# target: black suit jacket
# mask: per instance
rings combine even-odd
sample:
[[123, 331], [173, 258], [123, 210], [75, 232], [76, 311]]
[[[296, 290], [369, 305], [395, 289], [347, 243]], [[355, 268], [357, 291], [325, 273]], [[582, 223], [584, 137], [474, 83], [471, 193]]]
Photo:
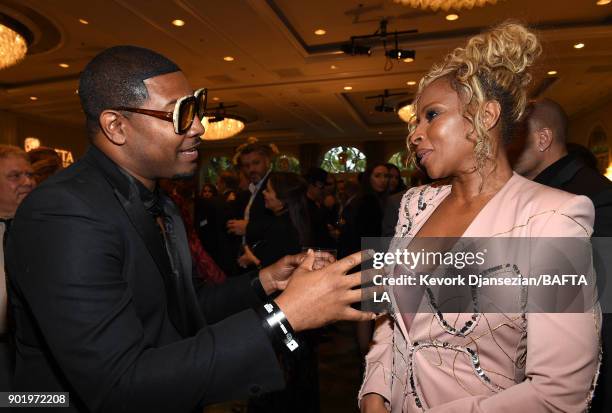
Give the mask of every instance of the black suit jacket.
[[[246, 242], [250, 245], [264, 238], [266, 230], [271, 224], [272, 226], [275, 217], [273, 213], [265, 207], [265, 200], [263, 196], [263, 190], [266, 188], [268, 177], [266, 177], [260, 186], [251, 205], [249, 212], [249, 220], [246, 229]], [[247, 203], [250, 198], [247, 198]]]
[[[533, 180], [537, 182], [564, 190], [572, 193], [589, 197], [595, 206], [595, 217], [593, 237], [612, 237], [612, 183], [597, 171], [587, 166], [574, 155], [569, 154], [548, 167]], [[590, 412], [595, 413], [612, 412], [612, 319], [611, 314], [603, 313], [602, 338], [603, 355], [599, 378]], [[611, 286], [612, 280], [599, 277], [597, 282], [600, 293]]]
[[50, 179], [30, 194], [18, 210], [7, 246], [7, 260], [10, 303], [16, 322], [17, 361], [14, 388], [21, 391], [70, 391], [72, 410], [118, 412], [160, 411], [187, 412], [208, 403], [241, 398], [282, 387], [282, 375], [272, 346], [261, 325], [261, 320], [250, 307], [260, 305], [260, 299], [250, 285], [251, 273], [217, 287], [195, 289], [191, 276], [191, 265], [184, 228], [175, 207], [165, 198], [164, 211], [169, 213], [178, 250], [172, 266], [156, 223], [145, 209], [133, 184], [101, 151], [92, 146], [81, 161]]
[[406, 191], [402, 191], [388, 197], [386, 201], [383, 214], [383, 218], [381, 226], [381, 237], [394, 237], [395, 233], [395, 228], [397, 224], [399, 215], [399, 210], [401, 203], [401, 201]]
[[227, 222], [231, 219], [243, 219], [243, 209], [237, 205], [237, 200], [227, 201], [222, 196], [218, 196], [211, 199], [197, 199], [195, 204], [194, 213], [194, 224], [200, 240], [203, 247], [228, 276], [232, 276], [238, 273], [238, 267], [237, 260], [242, 242], [242, 236], [238, 236], [227, 232]]
[[341, 230], [340, 239], [339, 237], [338, 257], [342, 258], [362, 249], [362, 238], [372, 238], [381, 236], [381, 229], [383, 216], [383, 212], [381, 204], [377, 196], [373, 194], [363, 194], [353, 199], [343, 210], [343, 218], [345, 223]]
[[278, 216], [274, 216], [269, 222], [269, 226], [265, 228], [265, 232], [264, 238], [258, 240], [252, 244], [252, 250], [254, 254], [261, 262], [261, 266], [267, 266], [277, 261], [286, 255], [291, 255], [300, 253], [302, 248], [297, 230], [293, 225], [288, 212]]
[[602, 236], [607, 237], [612, 236], [612, 182], [595, 170], [585, 165], [579, 158], [572, 154], [569, 154], [551, 165], [539, 174], [533, 181], [561, 189], [574, 194], [584, 195], [590, 198], [595, 207], [594, 237]]

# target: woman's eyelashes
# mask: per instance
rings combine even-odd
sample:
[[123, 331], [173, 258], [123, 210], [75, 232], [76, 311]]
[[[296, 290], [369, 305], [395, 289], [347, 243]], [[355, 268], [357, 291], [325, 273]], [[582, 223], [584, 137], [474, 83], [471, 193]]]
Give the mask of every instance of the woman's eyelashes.
[[440, 113], [438, 109], [434, 108], [429, 108], [424, 111], [424, 116], [422, 117], [417, 117], [415, 125], [419, 125], [424, 118], [429, 123], [431, 123]]
[[425, 113], [425, 117], [429, 123], [430, 122], [434, 119], [434, 118], [438, 116], [439, 112], [435, 109], [431, 108], [429, 109], [427, 109]]

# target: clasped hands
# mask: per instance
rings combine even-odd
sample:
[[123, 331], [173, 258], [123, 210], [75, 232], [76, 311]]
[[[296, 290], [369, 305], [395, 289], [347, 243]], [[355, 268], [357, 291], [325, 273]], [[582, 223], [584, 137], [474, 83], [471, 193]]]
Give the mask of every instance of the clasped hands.
[[295, 331], [317, 328], [330, 323], [342, 320], [361, 321], [375, 319], [375, 314], [370, 312], [363, 312], [352, 308], [351, 304], [360, 301], [362, 278], [361, 273], [346, 274], [348, 271], [370, 257], [367, 252], [358, 252], [337, 261], [330, 254], [323, 252], [316, 252], [310, 250], [305, 253], [287, 256], [273, 264], [260, 270], [259, 277], [264, 290], [268, 294], [278, 291], [283, 291], [275, 300], [278, 305]]

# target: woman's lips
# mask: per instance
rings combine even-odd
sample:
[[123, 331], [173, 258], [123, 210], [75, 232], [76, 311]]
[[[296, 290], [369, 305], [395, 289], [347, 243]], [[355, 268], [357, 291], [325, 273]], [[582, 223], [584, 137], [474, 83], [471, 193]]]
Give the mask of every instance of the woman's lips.
[[419, 150], [421, 151], [417, 151], [417, 155], [420, 164], [423, 164], [425, 160], [429, 157], [430, 153], [434, 151], [431, 150]]

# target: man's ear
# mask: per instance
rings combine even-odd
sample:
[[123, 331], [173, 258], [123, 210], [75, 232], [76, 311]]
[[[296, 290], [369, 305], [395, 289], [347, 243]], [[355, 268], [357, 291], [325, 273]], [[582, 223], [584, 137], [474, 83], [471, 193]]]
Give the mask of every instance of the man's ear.
[[497, 125], [500, 118], [501, 111], [501, 107], [498, 101], [494, 100], [488, 100], [484, 106], [484, 110], [483, 123], [487, 130], [491, 130]]
[[547, 150], [551, 147], [553, 140], [553, 133], [551, 129], [544, 127], [537, 130], [537, 142], [536, 140], [537, 147], [540, 152], [543, 152]]
[[126, 136], [126, 119], [120, 112], [113, 110], [104, 110], [100, 115], [99, 119], [100, 127], [107, 139], [115, 145], [120, 146], [125, 144], [127, 139]]

